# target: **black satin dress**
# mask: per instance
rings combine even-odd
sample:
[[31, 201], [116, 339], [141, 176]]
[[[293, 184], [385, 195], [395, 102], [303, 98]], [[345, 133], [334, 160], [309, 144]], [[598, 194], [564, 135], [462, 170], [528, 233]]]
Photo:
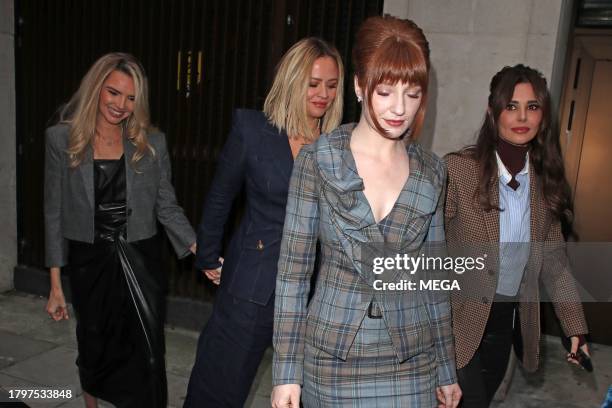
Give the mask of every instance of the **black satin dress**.
[[69, 256], [70, 276], [73, 305], [77, 319], [77, 331], [78, 351], [77, 365], [83, 390], [96, 397], [110, 402], [118, 407], [167, 407], [167, 390], [165, 370], [163, 325], [164, 317], [164, 288], [160, 265], [160, 249], [157, 237], [129, 243], [125, 240], [127, 219], [126, 202], [126, 180], [125, 163], [123, 157], [118, 160], [94, 160], [95, 206], [95, 239], [93, 244], [75, 241], [70, 242]]

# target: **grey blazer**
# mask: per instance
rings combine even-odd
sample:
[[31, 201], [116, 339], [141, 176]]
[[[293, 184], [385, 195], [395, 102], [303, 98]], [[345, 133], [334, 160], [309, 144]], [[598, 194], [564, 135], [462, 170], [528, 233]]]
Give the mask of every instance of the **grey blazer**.
[[[75, 168], [70, 168], [66, 151], [69, 137], [69, 126], [61, 124], [47, 129], [45, 133], [46, 144], [45, 161], [44, 202], [45, 232], [45, 262], [48, 267], [61, 267], [67, 264], [67, 250], [66, 239], [94, 243], [94, 210], [95, 206], [94, 189], [93, 150], [89, 147], [81, 164]], [[178, 256], [183, 257], [189, 254], [189, 248], [195, 241], [195, 234], [181, 207], [177, 203], [171, 180], [171, 168], [164, 134], [159, 131], [148, 134], [149, 142], [155, 151], [155, 155], [146, 155], [134, 167], [130, 162], [136, 147], [128, 140], [124, 138], [124, 158], [126, 162], [126, 186], [128, 215], [127, 228], [127, 241], [131, 242], [152, 237], [157, 231], [157, 220], [163, 225]]]

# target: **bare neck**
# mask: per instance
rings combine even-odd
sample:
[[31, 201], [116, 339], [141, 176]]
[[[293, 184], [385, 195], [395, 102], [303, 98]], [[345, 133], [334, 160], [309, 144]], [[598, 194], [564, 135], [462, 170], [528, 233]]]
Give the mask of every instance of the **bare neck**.
[[358, 124], [353, 130], [350, 143], [351, 150], [366, 153], [371, 156], [377, 157], [383, 160], [394, 156], [398, 153], [405, 151], [405, 145], [402, 139], [390, 139], [383, 136], [362, 116]]

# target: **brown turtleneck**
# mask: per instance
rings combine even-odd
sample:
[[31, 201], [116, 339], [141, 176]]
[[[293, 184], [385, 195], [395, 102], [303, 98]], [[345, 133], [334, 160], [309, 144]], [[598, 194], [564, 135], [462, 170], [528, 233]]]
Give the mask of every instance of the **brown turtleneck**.
[[520, 185], [515, 177], [525, 166], [526, 155], [529, 150], [529, 144], [519, 145], [512, 144], [499, 137], [497, 144], [497, 152], [501, 160], [512, 177], [508, 184], [512, 189], [516, 190]]

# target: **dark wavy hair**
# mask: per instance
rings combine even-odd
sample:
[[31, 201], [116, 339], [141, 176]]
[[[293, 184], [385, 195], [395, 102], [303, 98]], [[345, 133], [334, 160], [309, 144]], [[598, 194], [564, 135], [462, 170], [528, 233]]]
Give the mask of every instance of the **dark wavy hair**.
[[490, 85], [490, 93], [488, 99], [488, 108], [475, 145], [471, 146], [466, 150], [479, 162], [479, 184], [476, 194], [476, 200], [486, 211], [499, 210], [493, 203], [490, 192], [493, 179], [498, 170], [495, 155], [499, 134], [498, 122], [500, 115], [511, 100], [513, 95], [515, 86], [521, 83], [528, 83], [532, 85], [534, 93], [542, 111], [542, 120], [537, 134], [530, 143], [529, 157], [531, 167], [538, 179], [547, 205], [553, 216], [561, 221], [566, 234], [571, 234], [571, 225], [573, 218], [573, 208], [571, 198], [571, 190], [565, 176], [564, 168], [559, 139], [551, 109], [551, 100], [546, 80], [540, 72], [523, 64], [519, 64], [511, 67], [507, 66], [493, 76]]

